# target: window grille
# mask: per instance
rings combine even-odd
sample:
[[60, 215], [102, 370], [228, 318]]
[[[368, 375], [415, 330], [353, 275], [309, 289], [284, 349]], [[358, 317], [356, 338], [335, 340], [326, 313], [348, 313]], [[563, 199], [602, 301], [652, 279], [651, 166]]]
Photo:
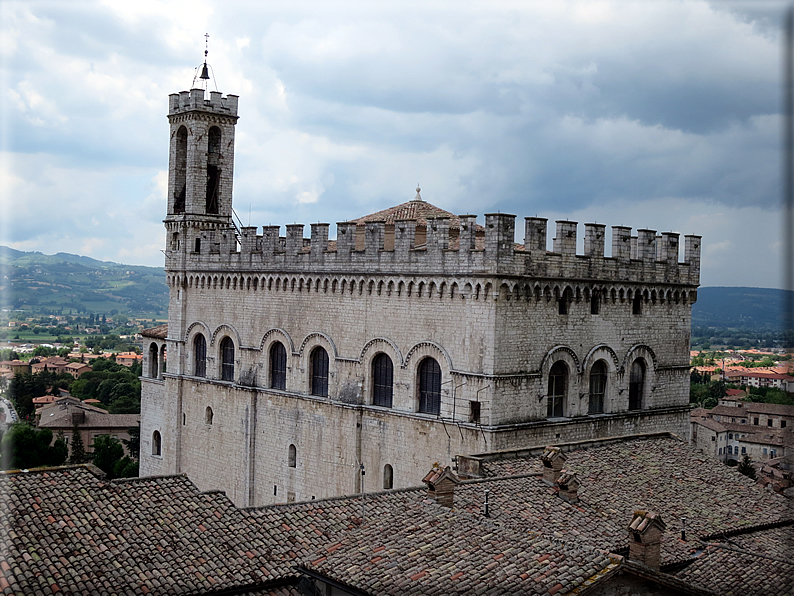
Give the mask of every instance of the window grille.
[[316, 347], [311, 354], [311, 394], [317, 396], [328, 396], [328, 385], [329, 363], [328, 355], [325, 349], [321, 347]]
[[441, 403], [441, 370], [437, 361], [432, 358], [426, 358], [420, 363], [419, 370], [419, 412], [440, 415]]
[[632, 364], [630, 372], [629, 393], [629, 410], [637, 410], [642, 408], [645, 377], [645, 364], [641, 359], [637, 359]]
[[592, 367], [590, 375], [590, 386], [589, 413], [594, 414], [603, 413], [604, 409], [604, 396], [606, 391], [607, 375], [606, 367], [603, 361], [598, 361]]
[[389, 356], [383, 353], [376, 356], [373, 360], [372, 366], [373, 384], [373, 405], [390, 408], [392, 407], [393, 397], [393, 365]]
[[272, 389], [286, 390], [286, 370], [287, 356], [285, 347], [279, 342], [275, 342], [270, 349], [270, 385]]
[[194, 375], [200, 377], [206, 377], [206, 341], [203, 335], [199, 333], [194, 340]]
[[558, 361], [552, 367], [549, 374], [547, 404], [547, 418], [560, 417], [564, 416], [564, 404], [567, 387], [567, 367], [564, 362]]
[[221, 371], [221, 379], [225, 381], [234, 381], [234, 344], [230, 337], [225, 337], [221, 343], [222, 368]]

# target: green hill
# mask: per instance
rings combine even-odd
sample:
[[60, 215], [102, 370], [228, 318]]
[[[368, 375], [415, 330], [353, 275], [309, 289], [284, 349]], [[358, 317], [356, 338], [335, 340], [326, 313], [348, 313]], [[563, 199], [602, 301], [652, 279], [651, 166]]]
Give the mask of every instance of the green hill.
[[167, 311], [168, 293], [163, 270], [158, 268], [119, 264], [66, 253], [47, 255], [37, 252], [24, 252], [0, 246], [0, 265], [4, 278], [0, 293], [0, 308], [12, 310], [24, 310], [32, 313], [49, 312], [75, 312], [102, 313], [114, 310], [127, 314], [165, 315]]
[[703, 287], [698, 290], [698, 299], [692, 310], [692, 328], [699, 326], [744, 329], [756, 331], [780, 331], [782, 326], [782, 316], [785, 291], [777, 289], [740, 287]]

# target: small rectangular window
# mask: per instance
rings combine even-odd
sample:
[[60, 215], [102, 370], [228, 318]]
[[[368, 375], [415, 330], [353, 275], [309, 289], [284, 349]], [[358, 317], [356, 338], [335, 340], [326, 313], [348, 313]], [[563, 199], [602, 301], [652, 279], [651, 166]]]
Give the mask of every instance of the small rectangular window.
[[763, 448], [763, 455], [767, 455], [767, 448]]
[[781, 420], [780, 424], [780, 428], [786, 428], [787, 422], [785, 420]]
[[754, 418], [754, 420], [753, 424], [755, 425], [759, 425], [759, 418]]
[[481, 404], [477, 401], [470, 401], [469, 420], [467, 420], [471, 423], [480, 424], [480, 408]]
[[590, 303], [591, 311], [591, 315], [595, 315], [599, 314], [600, 310], [600, 303], [598, 294], [594, 292], [591, 298], [591, 305]]
[[741, 452], [742, 454], [746, 454], [746, 447], [742, 446], [744, 447], [741, 447]]
[[568, 306], [567, 301], [564, 296], [558, 300], [558, 314], [563, 315], [567, 315], [568, 313]]
[[767, 422], [768, 426], [768, 427], [772, 427], [773, 423], [774, 422], [770, 419], [769, 418]]

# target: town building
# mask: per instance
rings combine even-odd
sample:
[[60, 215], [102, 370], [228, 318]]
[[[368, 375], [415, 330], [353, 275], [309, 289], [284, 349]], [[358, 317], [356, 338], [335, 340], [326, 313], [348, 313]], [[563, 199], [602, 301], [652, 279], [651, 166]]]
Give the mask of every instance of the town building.
[[127, 445], [123, 442], [130, 440], [130, 429], [140, 427], [140, 414], [111, 414], [104, 410], [69, 395], [60, 397], [36, 410], [37, 427], [42, 428], [48, 428], [53, 432], [54, 440], [62, 436], [69, 447], [72, 443], [75, 428], [79, 433], [86, 452], [92, 454], [94, 441], [99, 435], [108, 435], [121, 441], [127, 455]]
[[749, 369], [742, 370], [729, 370], [724, 373], [724, 377], [727, 382], [733, 383], [749, 387], [769, 387], [794, 392], [794, 377], [782, 373]]
[[69, 363], [69, 360], [57, 356], [52, 357], [42, 358], [37, 362], [32, 364], [31, 369], [32, 374], [36, 374], [46, 370], [52, 373], [59, 374], [66, 372], [66, 367]]
[[794, 421], [794, 406], [741, 401], [731, 406], [720, 405], [710, 410], [699, 408], [691, 411], [691, 442], [696, 448], [722, 461], [740, 461], [746, 454], [754, 461], [769, 460], [791, 454], [791, 428]]
[[329, 240], [329, 223], [311, 223], [310, 238], [304, 238], [304, 225], [251, 227], [236, 227], [232, 219], [232, 185], [238, 97], [195, 89], [169, 96], [170, 149], [165, 261], [170, 297], [168, 326], [143, 331], [145, 356], [142, 383], [141, 476], [186, 473], [202, 490], [223, 489], [236, 504], [251, 506], [409, 486], [437, 461], [450, 461], [459, 453], [519, 448], [525, 445], [664, 431], [689, 437], [689, 346], [691, 311], [699, 281], [700, 236], [685, 236], [682, 263], [678, 233], [612, 226], [612, 256], [605, 256], [606, 225], [590, 223], [584, 225], [584, 254], [577, 254], [577, 222], [557, 221], [552, 251], [547, 250], [548, 220], [525, 217], [523, 243], [517, 245], [515, 215], [487, 213], [481, 226], [474, 215], [455, 215], [424, 201], [418, 188], [414, 199], [386, 210], [336, 225], [336, 240]]

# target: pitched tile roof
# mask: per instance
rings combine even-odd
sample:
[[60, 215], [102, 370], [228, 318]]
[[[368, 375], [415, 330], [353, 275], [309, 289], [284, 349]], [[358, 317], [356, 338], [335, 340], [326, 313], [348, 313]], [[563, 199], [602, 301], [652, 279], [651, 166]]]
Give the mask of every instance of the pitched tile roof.
[[[532, 477], [496, 480], [490, 494], [492, 516], [515, 523], [517, 519], [530, 528], [542, 525], [555, 535], [579, 534], [585, 542], [620, 551], [626, 544], [626, 526], [634, 509], [657, 511], [670, 527], [662, 542], [662, 565], [687, 557], [692, 545], [677, 539], [681, 518], [686, 517], [688, 531], [694, 535], [706, 535], [794, 519], [790, 502], [782, 496], [759, 490], [753, 481], [721, 463], [700, 454], [682, 441], [668, 438], [630, 441], [567, 452], [566, 470], [576, 472], [581, 484], [578, 490], [579, 503], [570, 505], [557, 498], [553, 488], [540, 486]], [[469, 511], [481, 511], [484, 486], [468, 484], [456, 490], [456, 503], [464, 502]], [[500, 462], [484, 462], [486, 476]], [[467, 490], [477, 490], [476, 498], [469, 496]]]
[[677, 577], [694, 585], [707, 586], [723, 596], [745, 596], [749, 594], [794, 594], [794, 529], [791, 525], [727, 538], [710, 543], [694, 562], [677, 573]]
[[717, 406], [709, 411], [715, 415], [721, 415], [745, 417], [747, 413], [752, 413], [780, 415], [794, 416], [794, 405], [749, 402], [743, 401], [741, 407], [729, 406]]
[[147, 337], [159, 339], [166, 339], [168, 332], [168, 324], [163, 324], [158, 326], [142, 330], [140, 334], [144, 337]]
[[[731, 536], [720, 543], [755, 540], [752, 547], [766, 556], [776, 548], [773, 538], [752, 538], [754, 529], [793, 519], [788, 499], [767, 492], [731, 468], [701, 456], [676, 439], [653, 439], [567, 451], [566, 468], [580, 479], [579, 502], [573, 505], [559, 498], [556, 489], [543, 483], [540, 474], [464, 481], [455, 488], [455, 507], [449, 510], [428, 499], [425, 487], [261, 508], [239, 509], [221, 492], [200, 493], [184, 475], [107, 482], [82, 466], [0, 475], [0, 493], [8, 496], [0, 506], [0, 591], [7, 593], [156, 593], [160, 594], [205, 593], [228, 589], [249, 589], [249, 594], [295, 594], [283, 583], [295, 580], [300, 562], [310, 571], [378, 593], [524, 592], [532, 594], [568, 591], [619, 564], [606, 551], [617, 552], [628, 546], [628, 524], [635, 509], [655, 510], [669, 526], [662, 539], [662, 566], [689, 562], [704, 549], [696, 537]], [[752, 575], [785, 571], [756, 553], [753, 565], [732, 580], [736, 586], [754, 585]], [[717, 573], [720, 548], [710, 545], [696, 562], [692, 577]], [[678, 538], [680, 517], [687, 516], [688, 541]], [[484, 490], [489, 490], [490, 518], [483, 517]], [[697, 585], [708, 587], [706, 580], [694, 580]], [[777, 578], [764, 585], [776, 588]], [[486, 470], [498, 464], [486, 461]]]
[[[305, 568], [372, 594], [450, 594], [464, 592], [472, 595], [488, 592], [507, 594], [553, 594], [558, 591], [566, 593], [606, 570], [617, 567], [620, 561], [605, 551], [543, 537], [535, 533], [502, 528], [481, 517], [453, 511], [429, 501], [413, 502], [397, 515], [381, 517], [313, 554], [304, 564]], [[498, 589], [493, 583], [498, 576]]]
[[140, 414], [111, 414], [102, 409], [83, 402], [73, 397], [59, 399], [53, 404], [46, 406], [39, 411], [40, 418], [38, 426], [45, 428], [60, 428], [72, 426], [72, 412], [83, 412], [85, 416], [80, 423], [80, 428], [129, 428], [139, 426], [140, 422]]
[[[413, 200], [364, 216], [351, 220], [358, 225], [362, 226], [369, 222], [378, 222], [382, 221], [389, 225], [401, 220], [415, 220], [417, 225], [426, 226], [428, 218], [435, 218], [444, 217], [449, 218], [449, 227], [453, 229], [460, 228], [460, 217], [423, 200]], [[477, 225], [477, 231], [485, 231], [482, 226]]]
[[5, 497], [0, 508], [0, 589], [5, 593], [74, 593], [177, 594], [208, 593], [226, 588], [251, 586], [252, 593], [269, 593], [259, 591], [276, 577], [270, 555], [271, 539], [257, 531], [222, 493], [200, 493], [185, 476], [155, 477], [122, 481], [106, 481], [92, 473], [86, 465], [37, 471], [0, 474], [0, 491]]
[[715, 432], [726, 432], [727, 428], [722, 424], [711, 418], [691, 418], [691, 422], [697, 424]]

